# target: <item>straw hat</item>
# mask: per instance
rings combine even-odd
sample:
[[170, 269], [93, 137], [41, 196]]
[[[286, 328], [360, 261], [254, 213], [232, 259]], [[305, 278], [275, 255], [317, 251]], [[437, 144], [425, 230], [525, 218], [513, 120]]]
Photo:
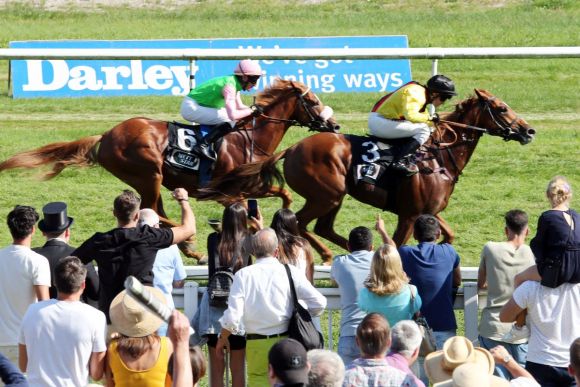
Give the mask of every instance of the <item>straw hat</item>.
[[506, 380], [489, 374], [486, 369], [477, 363], [465, 363], [465, 364], [458, 366], [454, 371], [452, 375], [452, 379], [442, 382], [433, 384], [433, 387], [471, 387], [475, 386], [488, 387], [507, 387], [511, 384]]
[[[114, 330], [128, 337], [145, 337], [157, 331], [163, 323], [162, 319], [147, 310], [124, 290], [114, 298], [110, 306], [109, 314]], [[166, 305], [166, 300], [163, 294], [159, 289], [148, 286], [144, 286], [160, 301]]]
[[480, 348], [474, 348], [473, 344], [465, 337], [455, 336], [447, 340], [444, 345], [443, 349], [429, 354], [425, 359], [424, 367], [429, 380], [434, 383], [437, 383], [451, 379], [454, 370], [461, 365], [467, 363], [477, 363], [482, 369], [487, 370], [489, 375], [493, 374], [495, 364], [492, 356], [487, 350]]

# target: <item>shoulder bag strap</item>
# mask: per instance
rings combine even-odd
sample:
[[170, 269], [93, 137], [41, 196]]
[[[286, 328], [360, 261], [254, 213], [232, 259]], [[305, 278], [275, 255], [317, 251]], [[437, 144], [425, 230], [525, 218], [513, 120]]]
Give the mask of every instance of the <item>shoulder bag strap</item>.
[[293, 304], [296, 309], [297, 303], [297, 297], [293, 281], [292, 279], [290, 270], [288, 264], [284, 264], [285, 269], [289, 280], [290, 287], [293, 300]]

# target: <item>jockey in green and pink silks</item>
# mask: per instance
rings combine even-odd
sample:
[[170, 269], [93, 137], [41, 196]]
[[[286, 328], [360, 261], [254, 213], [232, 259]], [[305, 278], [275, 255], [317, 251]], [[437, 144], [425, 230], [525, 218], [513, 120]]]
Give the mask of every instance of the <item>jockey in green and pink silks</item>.
[[180, 111], [183, 118], [188, 121], [200, 124], [215, 126], [205, 138], [197, 144], [198, 151], [209, 159], [215, 159], [209, 149], [209, 145], [228, 133], [238, 120], [251, 115], [259, 115], [263, 112], [256, 106], [249, 107], [243, 104], [240, 94], [240, 90], [249, 90], [255, 86], [262, 74], [262, 70], [258, 62], [248, 59], [239, 62], [235, 68], [233, 74], [211, 79], [192, 89], [182, 102]]

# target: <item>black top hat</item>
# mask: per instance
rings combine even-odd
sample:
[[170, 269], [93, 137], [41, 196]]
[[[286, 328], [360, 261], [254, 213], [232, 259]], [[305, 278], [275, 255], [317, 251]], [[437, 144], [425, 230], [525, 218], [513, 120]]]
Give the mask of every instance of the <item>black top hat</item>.
[[73, 218], [67, 216], [67, 204], [63, 202], [52, 202], [45, 205], [42, 210], [44, 218], [39, 221], [38, 228], [43, 232], [62, 232], [71, 226], [74, 220]]

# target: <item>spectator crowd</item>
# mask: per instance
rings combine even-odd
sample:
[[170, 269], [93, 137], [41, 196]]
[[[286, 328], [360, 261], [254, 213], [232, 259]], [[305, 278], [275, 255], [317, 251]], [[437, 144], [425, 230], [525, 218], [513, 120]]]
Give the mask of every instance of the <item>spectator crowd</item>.
[[[208, 236], [208, 286], [191, 321], [173, 307], [172, 290], [183, 286], [186, 275], [177, 245], [196, 234], [196, 225], [186, 189], [176, 188], [172, 195], [181, 210], [181, 223], [172, 227], [160, 227], [160, 217], [151, 209], [140, 209], [140, 197], [127, 189], [113, 200], [113, 213], [117, 228], [96, 233], [77, 248], [69, 245], [74, 219], [68, 215], [66, 202], [50, 202], [42, 208], [42, 219], [33, 207], [17, 205], [7, 216], [7, 224], [14, 243], [0, 250], [0, 378], [6, 386], [195, 386], [207, 372], [211, 386], [223, 387], [231, 374], [231, 386], [576, 386], [580, 376], [580, 215], [570, 208], [572, 189], [565, 177], [557, 176], [549, 182], [546, 195], [551, 208], [540, 215], [534, 238], [526, 245], [530, 231], [526, 212], [514, 209], [505, 214], [505, 240], [487, 242], [481, 252], [477, 281], [478, 289], [487, 291], [487, 301], [481, 313], [477, 343], [458, 335], [454, 304], [461, 281], [460, 257], [451, 244], [440, 242], [441, 226], [437, 217], [426, 214], [416, 218], [412, 235], [418, 244], [397, 247], [385, 229], [384, 221], [378, 215], [374, 227], [383, 244], [373, 247], [373, 230], [364, 226], [353, 227], [348, 237], [348, 253], [334, 257], [329, 275], [339, 290], [341, 314], [337, 351], [306, 348], [288, 327], [295, 313], [293, 293], [311, 317], [315, 327], [320, 331], [320, 316], [327, 306], [326, 298], [314, 287], [312, 247], [300, 234], [296, 215], [286, 208], [276, 212], [268, 228], [259, 209], [251, 215], [241, 202], [225, 207], [221, 221], [212, 221], [215, 232]], [[130, 275], [140, 281], [156, 301], [173, 311], [168, 322], [141, 304], [123, 286]], [[38, 228], [47, 241], [42, 247], [32, 248], [32, 239]], [[207, 357], [200, 348], [207, 344]]]

